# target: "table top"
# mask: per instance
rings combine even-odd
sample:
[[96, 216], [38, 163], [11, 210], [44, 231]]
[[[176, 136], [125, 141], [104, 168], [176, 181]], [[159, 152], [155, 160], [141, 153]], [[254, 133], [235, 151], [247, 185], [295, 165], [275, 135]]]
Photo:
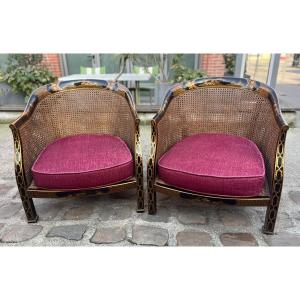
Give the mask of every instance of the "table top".
[[[61, 77], [60, 76], [59, 81], [78, 80], [87, 80], [91, 79], [108, 80], [115, 80], [115, 78], [119, 75], [116, 73], [112, 74], [75, 74], [67, 76]], [[118, 80], [119, 81], [147, 81], [151, 78], [151, 74], [143, 74], [127, 73], [123, 73]]]

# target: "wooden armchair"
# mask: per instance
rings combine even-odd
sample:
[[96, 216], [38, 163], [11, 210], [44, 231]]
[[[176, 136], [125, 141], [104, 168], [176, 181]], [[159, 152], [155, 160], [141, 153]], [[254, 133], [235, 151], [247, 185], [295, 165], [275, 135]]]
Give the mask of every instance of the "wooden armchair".
[[[26, 216], [29, 223], [37, 222], [38, 218], [32, 198], [37, 197], [47, 198], [52, 197], [66, 197], [80, 194], [85, 195], [95, 195], [121, 191], [132, 188], [137, 189], [137, 211], [141, 213], [144, 209], [143, 180], [143, 171], [139, 129], [139, 121], [131, 94], [126, 87], [118, 83], [99, 80], [92, 80], [87, 82], [76, 80], [46, 85], [33, 92], [25, 109], [21, 116], [9, 126], [13, 132], [15, 155], [15, 169], [16, 179]], [[105, 160], [104, 179], [98, 173], [94, 173], [95, 163], [93, 162], [91, 170], [85, 170], [87, 157], [82, 157], [84, 161], [80, 161], [82, 152], [85, 152], [85, 143], [77, 143], [78, 151], [75, 157], [76, 148], [71, 146], [69, 153], [74, 156], [73, 161], [68, 159], [68, 172], [53, 177], [53, 169], [54, 161], [58, 168], [63, 155], [68, 156], [66, 145], [70, 145], [70, 140], [65, 139], [72, 136], [89, 137], [85, 139], [89, 144], [103, 136], [106, 142], [112, 140], [128, 150], [126, 154], [131, 160], [131, 164], [125, 171], [123, 176], [117, 169], [110, 183], [107, 178], [111, 176], [110, 166]], [[47, 157], [49, 151], [45, 154], [45, 150], [51, 144], [51, 150], [58, 140], [64, 140], [63, 144], [58, 145], [61, 152], [56, 153], [54, 159], [48, 163], [49, 174], [37, 174], [42, 187], [38, 186], [33, 179], [33, 172], [42, 166], [35, 164], [42, 156]], [[96, 147], [88, 153], [97, 159], [101, 155], [106, 158], [111, 156], [115, 163], [118, 159], [117, 153], [120, 149], [115, 147], [111, 154], [108, 146], [100, 141]], [[72, 165], [75, 161], [83, 171], [82, 176], [77, 178], [78, 187], [74, 186], [74, 180], [72, 170]], [[62, 189], [56, 185], [60, 186], [59, 176], [67, 176]], [[98, 155], [97, 151], [102, 149], [102, 143], [106, 148], [106, 152]], [[96, 182], [106, 182], [98, 186], [93, 186]], [[120, 180], [121, 174], [125, 180]], [[49, 175], [52, 176], [48, 183]], [[85, 177], [88, 173], [89, 177]]]
[[[283, 119], [274, 90], [265, 84], [256, 81], [240, 78], [211, 78], [199, 79], [182, 84], [174, 85], [167, 94], [160, 110], [152, 120], [151, 151], [147, 167], [148, 195], [148, 210], [150, 214], [156, 214], [156, 191], [186, 198], [197, 198], [205, 201], [232, 205], [253, 206], [267, 206], [265, 221], [263, 228], [264, 233], [273, 233], [277, 215], [281, 194], [283, 179], [284, 157], [284, 149], [286, 134], [288, 126]], [[259, 194], [247, 196], [241, 191], [240, 195], [221, 195], [217, 193], [201, 192], [185, 188], [179, 187], [162, 180], [159, 170], [159, 163], [161, 158], [181, 140], [198, 134], [225, 134], [235, 138], [247, 140], [250, 145], [259, 149], [265, 169], [264, 185]], [[227, 179], [227, 184], [234, 188], [235, 182]], [[191, 184], [188, 179], [186, 185]]]

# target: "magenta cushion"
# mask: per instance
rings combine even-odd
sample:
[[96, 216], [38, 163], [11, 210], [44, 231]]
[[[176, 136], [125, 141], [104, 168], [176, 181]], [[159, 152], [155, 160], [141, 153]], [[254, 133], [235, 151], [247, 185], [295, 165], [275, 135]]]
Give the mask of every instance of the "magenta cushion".
[[77, 189], [95, 187], [119, 182], [134, 176], [134, 165], [131, 153], [125, 142], [118, 137], [107, 135], [88, 135], [78, 135], [65, 137], [55, 141], [46, 147], [40, 154], [33, 165], [32, 170], [33, 178], [36, 186], [43, 188], [56, 189]]
[[159, 159], [158, 166], [158, 176], [166, 183], [176, 187], [204, 194], [226, 196], [256, 196], [260, 194], [263, 188], [265, 175], [265, 169], [263, 157], [256, 145], [251, 141], [243, 137], [224, 134], [211, 134], [205, 133], [187, 137], [177, 143], [171, 148]]

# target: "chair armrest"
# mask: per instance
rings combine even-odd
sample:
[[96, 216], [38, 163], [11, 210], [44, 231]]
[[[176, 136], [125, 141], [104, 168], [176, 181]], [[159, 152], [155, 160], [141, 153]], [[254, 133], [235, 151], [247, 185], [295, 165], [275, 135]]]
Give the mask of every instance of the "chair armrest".
[[[15, 163], [15, 172], [22, 175], [25, 187], [27, 187], [31, 184], [32, 178], [31, 167], [39, 154], [48, 143], [52, 142], [55, 138], [48, 126], [38, 126], [34, 117], [34, 112], [39, 99], [41, 99], [52, 93], [55, 85], [45, 85], [35, 90], [31, 95], [24, 111], [14, 122], [10, 124], [14, 139]], [[41, 116], [40, 120], [43, 120]]]
[[284, 151], [286, 136], [289, 127], [284, 120], [282, 116], [280, 110], [277, 114], [273, 109], [273, 113], [269, 113], [274, 117], [267, 120], [261, 120], [261, 123], [258, 119], [254, 125], [253, 136], [253, 140], [257, 145], [262, 153], [264, 158], [266, 170], [266, 176], [268, 183], [269, 188], [271, 193], [276, 189], [280, 194], [282, 186], [284, 171]]
[[[14, 139], [15, 163], [15, 173], [23, 178], [24, 186], [27, 187], [31, 184], [32, 179], [31, 168], [40, 151], [45, 147], [47, 141], [53, 139], [52, 135], [47, 135], [47, 131], [42, 127], [36, 126], [33, 117], [34, 111], [39, 98], [43, 98], [52, 93], [57, 86], [53, 84], [47, 84], [49, 85], [42, 86], [36, 89], [31, 95], [24, 111], [15, 121], [10, 124], [10, 128], [12, 131]], [[42, 132], [47, 139], [41, 138]]]
[[[24, 167], [23, 158], [22, 144], [20, 134], [18, 129], [18, 125], [19, 123], [24, 121], [25, 117], [23, 113], [20, 117], [9, 126], [11, 130], [13, 135], [14, 149], [14, 160], [15, 172], [16, 180], [20, 191], [21, 188], [25, 190], [29, 185], [31, 183], [29, 182], [30, 178], [26, 179], [26, 172]], [[24, 190], [23, 193], [24, 195]]]
[[[10, 128], [12, 132], [14, 140], [14, 154], [15, 170], [17, 181], [22, 178], [22, 185], [26, 188], [31, 184], [32, 178], [31, 168], [33, 164], [41, 150], [45, 147], [46, 143], [46, 139], [39, 138], [43, 135], [47, 136], [47, 132], [43, 132], [43, 128], [41, 128], [34, 126], [34, 122], [32, 122], [31, 114], [25, 111], [17, 120], [10, 124]], [[47, 139], [48, 141], [50, 137], [48, 135]]]
[[280, 200], [280, 197], [283, 181], [284, 157], [284, 150], [286, 135], [289, 128], [282, 115], [278, 99], [275, 91], [270, 87], [265, 84], [253, 81], [249, 81], [249, 88], [256, 92], [267, 99], [269, 104], [267, 112], [262, 116], [258, 116], [251, 125], [253, 128], [253, 136], [252, 138], [260, 149], [265, 159], [266, 175], [272, 199], [276, 193]]

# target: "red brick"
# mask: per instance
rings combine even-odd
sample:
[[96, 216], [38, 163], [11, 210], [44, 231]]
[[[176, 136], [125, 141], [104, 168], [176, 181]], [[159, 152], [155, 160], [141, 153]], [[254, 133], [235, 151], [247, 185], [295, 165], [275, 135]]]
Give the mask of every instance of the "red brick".
[[59, 54], [51, 54], [45, 53], [47, 54], [43, 54], [43, 59], [42, 63], [56, 76], [58, 77], [62, 76], [62, 71], [60, 65], [60, 59]]
[[201, 54], [201, 62], [199, 68], [207, 73], [208, 76], [224, 76], [225, 68], [223, 54]]

